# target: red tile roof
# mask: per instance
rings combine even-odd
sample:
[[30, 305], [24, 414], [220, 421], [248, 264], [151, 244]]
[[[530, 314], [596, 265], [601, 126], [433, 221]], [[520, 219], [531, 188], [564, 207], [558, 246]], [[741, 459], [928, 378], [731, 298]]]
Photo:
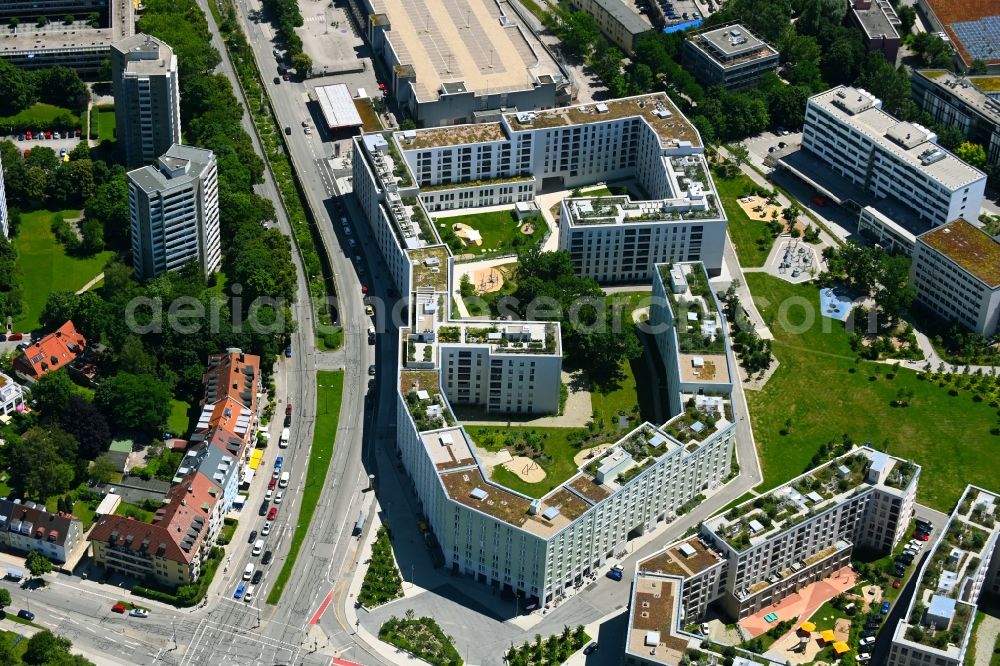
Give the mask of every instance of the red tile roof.
[[60, 328], [27, 347], [15, 361], [16, 367], [23, 373], [37, 379], [52, 371], [68, 365], [83, 351], [87, 344], [86, 339], [76, 331], [74, 324], [71, 320], [64, 323]]
[[256, 410], [257, 392], [260, 373], [260, 360], [258, 356], [239, 352], [228, 352], [220, 354], [213, 354], [208, 357], [208, 371], [202, 376], [205, 387], [205, 396], [201, 405], [212, 404], [227, 397], [252, 410]]

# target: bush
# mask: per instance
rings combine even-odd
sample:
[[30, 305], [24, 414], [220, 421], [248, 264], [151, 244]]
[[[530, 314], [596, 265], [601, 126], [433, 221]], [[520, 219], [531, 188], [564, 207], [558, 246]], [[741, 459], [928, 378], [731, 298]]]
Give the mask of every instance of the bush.
[[393, 557], [390, 535], [385, 527], [380, 527], [377, 533], [376, 539], [372, 547], [372, 557], [358, 596], [359, 603], [368, 608], [380, 605], [402, 596], [402, 579]]

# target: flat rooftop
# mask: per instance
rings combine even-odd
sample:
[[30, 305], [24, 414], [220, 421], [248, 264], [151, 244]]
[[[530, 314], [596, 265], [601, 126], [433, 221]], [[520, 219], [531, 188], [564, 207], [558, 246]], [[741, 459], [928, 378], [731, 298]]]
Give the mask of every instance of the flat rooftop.
[[[971, 64], [975, 58], [981, 57], [989, 64], [1000, 63], [1000, 50], [996, 49], [996, 23], [1000, 21], [996, 0], [926, 0], [926, 4], [936, 16], [959, 53], [966, 64]], [[988, 47], [990, 33], [985, 31], [993, 27], [992, 57], [987, 53], [979, 53], [980, 47]]]
[[962, 218], [948, 223], [923, 234], [917, 239], [947, 257], [956, 264], [992, 289], [1000, 287], [1000, 244], [989, 235]]
[[599, 5], [613, 17], [627, 30], [634, 35], [650, 30], [652, 26], [648, 18], [643, 14], [635, 10], [634, 4], [625, 0], [597, 0], [597, 4]]
[[904, 162], [950, 189], [955, 190], [986, 178], [985, 174], [929, 140], [929, 134], [924, 128], [900, 121], [876, 106], [878, 100], [865, 91], [846, 86], [840, 86], [811, 97], [810, 102], [874, 140], [881, 149], [894, 155]]
[[659, 136], [661, 145], [668, 146], [682, 142], [701, 147], [701, 139], [696, 129], [682, 114], [664, 92], [650, 94], [547, 110], [517, 113], [506, 113], [503, 117], [510, 128], [517, 130], [541, 129], [593, 123], [631, 117], [641, 117]]
[[474, 456], [461, 428], [455, 427], [439, 431], [421, 433], [421, 438], [429, 458], [438, 470], [446, 470], [476, 465]]
[[500, 122], [472, 124], [396, 132], [396, 137], [403, 149], [408, 150], [469, 144], [483, 143], [506, 140], [507, 136]]
[[914, 76], [919, 76], [933, 83], [969, 106], [972, 110], [988, 119], [992, 122], [1000, 125], [1000, 101], [988, 96], [1000, 92], [1000, 76], [977, 76], [969, 77], [959, 76], [947, 70], [918, 70], [914, 72]]
[[559, 323], [553, 322], [508, 321], [482, 321], [471, 322], [450, 322], [441, 326], [438, 330], [438, 343], [443, 344], [488, 345], [496, 352], [501, 353], [562, 354]]
[[413, 288], [431, 287], [436, 292], [447, 292], [448, 286], [449, 258], [450, 254], [446, 245], [436, 245], [417, 249], [408, 250], [407, 254], [413, 263]]
[[[870, 39], [877, 39], [883, 36], [889, 39], [898, 39], [899, 35], [895, 27], [880, 5], [876, 2], [872, 2], [868, 9], [856, 9], [852, 7], [851, 10], [854, 14]], [[895, 13], [893, 10], [893, 15], [895, 18]]]
[[535, 79], [545, 76], [558, 80], [563, 77], [557, 64], [530, 33], [519, 28], [516, 15], [503, 13], [500, 9], [508, 7], [493, 0], [373, 0], [374, 13], [386, 15], [391, 27], [387, 35], [401, 63], [412, 67], [416, 76], [415, 91], [418, 101], [434, 101], [440, 97], [443, 84], [448, 84], [448, 90], [492, 93], [531, 89]]
[[111, 2], [109, 11], [110, 17], [110, 26], [95, 29], [86, 24], [82, 15], [76, 16], [81, 20], [72, 25], [66, 25], [60, 20], [54, 20], [40, 28], [33, 24], [24, 23], [18, 27], [16, 32], [5, 29], [0, 37], [0, 56], [26, 52], [70, 49], [91, 50], [110, 49], [113, 42], [132, 36], [135, 31], [133, 1], [121, 3]]
[[743, 26], [737, 24], [706, 31], [694, 35], [691, 39], [692, 44], [707, 54], [722, 67], [732, 67], [750, 61], [778, 54], [776, 50], [755, 36]]
[[681, 589], [679, 581], [658, 576], [639, 574], [636, 578], [629, 615], [630, 624], [626, 644], [627, 651], [633, 654], [642, 655], [644, 661], [655, 661], [665, 664], [677, 664], [683, 656], [689, 644], [689, 639], [675, 634]]
[[671, 545], [647, 559], [640, 562], [638, 566], [640, 572], [689, 577], [696, 575], [717, 564], [724, 559], [714, 551], [706, 547], [699, 537], [695, 536], [686, 540], [680, 541]]

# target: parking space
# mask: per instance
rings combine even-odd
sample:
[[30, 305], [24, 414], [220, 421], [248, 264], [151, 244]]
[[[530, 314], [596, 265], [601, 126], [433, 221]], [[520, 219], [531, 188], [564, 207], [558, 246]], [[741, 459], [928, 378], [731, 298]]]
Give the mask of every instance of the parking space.
[[748, 138], [744, 142], [750, 153], [751, 163], [759, 169], [765, 169], [764, 159], [773, 152], [801, 145], [802, 133], [784, 130], [780, 132], [764, 132], [754, 137]]

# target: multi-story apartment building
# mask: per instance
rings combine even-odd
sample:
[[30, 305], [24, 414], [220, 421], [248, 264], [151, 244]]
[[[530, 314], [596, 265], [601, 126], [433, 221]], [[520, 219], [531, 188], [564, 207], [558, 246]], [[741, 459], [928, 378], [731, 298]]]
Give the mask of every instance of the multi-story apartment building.
[[652, 26], [648, 18], [636, 9], [632, 3], [621, 0], [570, 0], [570, 5], [575, 9], [586, 13], [592, 16], [603, 34], [612, 42], [626, 53], [632, 53], [635, 48], [636, 39], [641, 35], [651, 30]]
[[159, 158], [156, 166], [147, 166], [128, 172], [133, 270], [138, 278], [147, 279], [178, 269], [188, 262], [196, 261], [206, 276], [218, 270], [221, 264], [217, 170], [216, 160], [213, 151], [175, 144]]
[[3, 176], [3, 169], [2, 160], [0, 160], [0, 235], [7, 237], [9, 234], [9, 226], [8, 211]]
[[25, 404], [23, 388], [10, 377], [0, 372], [0, 414], [5, 416], [24, 409]]
[[[240, 480], [238, 460], [223, 448], [206, 443], [187, 450], [173, 480], [174, 484], [179, 484], [193, 472], [197, 472], [198, 477], [208, 481], [219, 488], [219, 500], [216, 506], [217, 511], [223, 516], [231, 510], [237, 496]], [[210, 539], [214, 538], [216, 532], [210, 529]]]
[[240, 470], [249, 458], [254, 447], [260, 406], [258, 395], [262, 389], [260, 371], [260, 358], [233, 348], [223, 353], [210, 355], [208, 359], [208, 369], [203, 378], [205, 392], [201, 405], [202, 412], [189, 441], [193, 443], [205, 443], [217, 448], [226, 455], [235, 459]]
[[437, 241], [427, 222], [428, 212], [530, 201], [541, 189], [572, 188], [606, 180], [632, 179], [652, 197], [647, 202], [624, 197], [570, 199], [560, 211], [559, 248], [569, 250], [578, 273], [607, 283], [649, 281], [656, 263], [676, 261], [702, 261], [713, 276], [721, 269], [726, 220], [708, 171], [698, 133], [663, 93], [546, 111], [502, 114], [500, 122], [358, 137], [355, 142], [354, 181], [356, 190], [402, 293], [408, 290], [400, 281], [410, 264], [401, 249], [414, 249]]
[[995, 598], [1000, 591], [1000, 557], [998, 553], [998, 537], [1000, 533], [1000, 495], [969, 484], [924, 561], [905, 615], [895, 626], [887, 666], [959, 666], [973, 661], [975, 656], [968, 656], [977, 608], [985, 595]]
[[0, 545], [19, 552], [37, 552], [54, 562], [65, 563], [68, 558], [81, 543], [83, 538], [82, 522], [72, 515], [61, 513], [49, 513], [43, 505], [37, 505], [32, 501], [11, 500], [0, 500]]
[[[0, 4], [0, 21], [6, 23], [8, 18], [30, 16], [55, 15], [61, 18], [70, 13], [78, 22], [69, 27], [60, 21], [51, 21], [42, 29], [15, 30], [4, 35], [0, 57], [21, 69], [32, 70], [60, 65], [75, 69], [82, 75], [97, 75], [110, 55], [111, 47], [115, 41], [127, 38], [134, 34], [136, 2], [100, 2], [101, 9], [95, 9], [93, 0], [82, 2], [63, 0], [52, 2], [35, 2], [31, 0], [19, 0]], [[84, 22], [89, 14], [95, 11], [101, 12], [101, 27], [95, 28]], [[72, 6], [64, 10], [56, 9], [62, 6]]]
[[139, 167], [153, 163], [174, 145], [181, 143], [180, 106], [178, 79], [178, 62], [170, 46], [154, 37], [140, 33], [112, 44], [111, 52], [112, 90], [114, 95], [117, 133], [117, 145], [129, 167]]
[[996, 76], [958, 76], [947, 70], [913, 70], [911, 76], [911, 88], [913, 99], [920, 108], [931, 115], [935, 124], [946, 127], [957, 126], [970, 141], [983, 146], [987, 154], [988, 163], [996, 168], [1000, 165], [1000, 79]]
[[996, 334], [1000, 317], [1000, 242], [962, 218], [920, 235], [917, 239], [912, 257], [910, 283], [916, 292], [916, 299], [946, 321], [954, 320], [986, 338]]
[[664, 365], [671, 414], [679, 413], [683, 410], [682, 400], [694, 399], [698, 407], [728, 399], [732, 392], [735, 376], [724, 314], [711, 288], [703, 265], [699, 263], [679, 263], [671, 265], [658, 265], [653, 277], [653, 287], [648, 326], [654, 337]]
[[854, 547], [866, 547], [889, 553], [905, 534], [912, 514], [920, 471], [920, 466], [862, 446], [763, 495], [704, 522], [700, 534], [710, 546], [720, 552], [727, 563], [729, 571], [721, 604], [732, 618], [742, 618], [778, 602], [808, 584], [827, 577], [849, 563]]
[[898, 30], [902, 23], [892, 5], [888, 0], [851, 0], [849, 14], [852, 21], [864, 33], [864, 41], [868, 50], [881, 52], [889, 63], [895, 64], [898, 52], [900, 37]]
[[692, 35], [685, 40], [681, 54], [683, 64], [699, 82], [706, 86], [720, 85], [732, 91], [754, 86], [766, 72], [773, 72], [778, 68], [779, 54], [775, 49], [755, 36], [741, 24], [734, 24], [703, 31]]
[[[807, 105], [802, 142], [803, 149], [856, 188], [878, 200], [889, 199], [904, 206], [926, 227], [937, 226], [961, 217], [970, 220], [978, 219], [985, 186], [986, 176], [936, 144], [936, 135], [919, 125], [898, 120], [881, 109], [881, 101], [866, 91], [848, 86], [840, 86], [809, 98]], [[880, 224], [880, 217], [873, 220], [873, 224]]]
[[391, 75], [388, 85], [399, 106], [421, 127], [480, 122], [494, 119], [505, 109], [545, 109], [569, 102], [571, 93], [567, 74], [536, 36], [522, 25], [517, 14], [510, 5], [489, 0], [470, 0], [448, 10], [426, 0], [358, 0], [354, 14], [365, 31], [373, 52]]

